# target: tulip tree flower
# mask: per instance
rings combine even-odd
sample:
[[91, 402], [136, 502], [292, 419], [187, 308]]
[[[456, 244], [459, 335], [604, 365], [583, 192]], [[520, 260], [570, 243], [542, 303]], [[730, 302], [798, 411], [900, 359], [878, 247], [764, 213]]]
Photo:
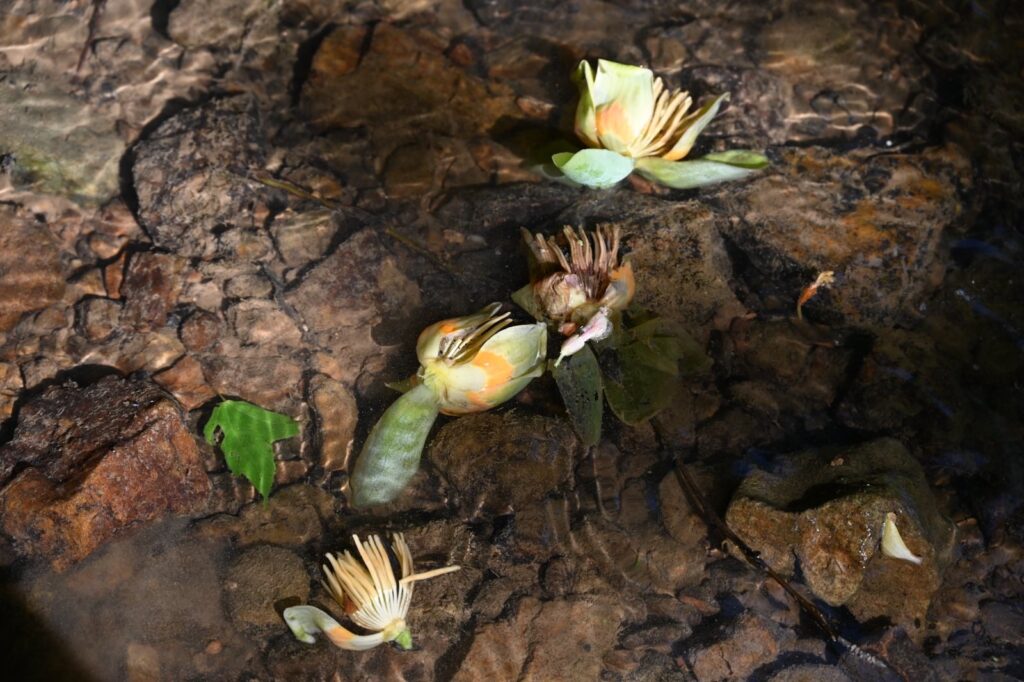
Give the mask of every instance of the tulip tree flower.
[[677, 382], [679, 362], [690, 356], [698, 361], [704, 351], [666, 320], [628, 309], [636, 291], [632, 264], [619, 258], [620, 232], [617, 226], [603, 226], [588, 234], [583, 229], [563, 228], [561, 240], [522, 230], [531, 255], [531, 283], [512, 295], [515, 302], [565, 337], [551, 371], [574, 427], [585, 446], [595, 445], [600, 440], [604, 398], [621, 421], [633, 425], [648, 419], [671, 402]]
[[620, 228], [599, 227], [588, 236], [581, 228], [577, 230], [567, 226], [562, 229], [568, 249], [568, 257], [554, 237], [546, 238], [541, 234], [532, 235], [524, 229], [523, 235], [533, 257], [534, 281], [513, 295], [513, 299], [538, 319], [548, 322], [567, 338], [563, 344], [558, 361], [579, 351], [587, 341], [599, 341], [608, 337], [613, 330], [614, 320], [630, 303], [635, 292], [635, 283], [631, 263], [619, 261]]
[[677, 189], [691, 188], [740, 178], [767, 165], [767, 158], [755, 152], [736, 150], [710, 154], [696, 160], [680, 161], [690, 153], [698, 136], [714, 117], [729, 94], [720, 95], [698, 109], [691, 111], [692, 99], [687, 92], [667, 90], [661, 78], [655, 78], [651, 70], [599, 59], [596, 73], [588, 61], [581, 62], [574, 77], [581, 92], [575, 122], [576, 135], [589, 147], [575, 153], [564, 152], [553, 155], [552, 160], [556, 167], [572, 181], [594, 188], [610, 187], [636, 170], [649, 179]]
[[401, 534], [394, 534], [392, 541], [393, 552], [397, 558], [401, 577], [396, 577], [390, 556], [379, 536], [371, 534], [364, 545], [355, 534], [353, 540], [360, 556], [357, 560], [348, 550], [342, 555], [327, 555], [328, 565], [324, 564], [325, 586], [338, 604], [347, 611], [346, 601], [355, 607], [349, 617], [357, 625], [372, 633], [360, 636], [345, 628], [327, 613], [316, 607], [304, 605], [284, 609], [283, 617], [297, 639], [310, 645], [315, 642], [313, 634], [321, 632], [335, 645], [346, 650], [362, 651], [393, 641], [406, 651], [412, 647], [412, 636], [405, 620], [411, 603], [414, 582], [459, 570], [459, 566], [450, 566], [421, 573], [414, 573], [411, 553]]
[[371, 431], [356, 462], [351, 481], [353, 506], [361, 507], [389, 502], [397, 496], [416, 472], [427, 436], [439, 412], [451, 415], [462, 415], [490, 409], [510, 399], [546, 368], [547, 327], [542, 323], [510, 326], [509, 313], [499, 314], [500, 304], [495, 303], [473, 315], [441, 321], [426, 328], [418, 338], [417, 353], [421, 365], [413, 381], [413, 386], [388, 408]]

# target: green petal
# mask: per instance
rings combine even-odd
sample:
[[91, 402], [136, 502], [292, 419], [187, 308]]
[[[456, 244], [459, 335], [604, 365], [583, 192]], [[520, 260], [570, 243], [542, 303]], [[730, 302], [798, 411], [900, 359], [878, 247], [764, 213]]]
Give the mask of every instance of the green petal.
[[688, 189], [742, 178], [752, 173], [753, 169], [735, 165], [702, 159], [688, 161], [674, 162], [658, 158], [646, 158], [637, 162], [637, 169], [644, 177], [676, 189]]
[[684, 119], [683, 124], [684, 132], [676, 143], [668, 152], [663, 155], [666, 160], [674, 161], [684, 158], [691, 150], [698, 136], [717, 114], [722, 102], [730, 96], [726, 93], [716, 98], [700, 109]]
[[749, 169], [755, 170], [764, 168], [769, 165], [769, 161], [767, 157], [762, 154], [748, 150], [727, 150], [729, 151], [718, 152], [705, 155], [702, 160], [718, 162]]
[[634, 164], [633, 159], [608, 150], [598, 149], [585, 149], [573, 154], [568, 152], [553, 155], [552, 160], [562, 173], [572, 181], [593, 188], [606, 188], [612, 186], [631, 174]]

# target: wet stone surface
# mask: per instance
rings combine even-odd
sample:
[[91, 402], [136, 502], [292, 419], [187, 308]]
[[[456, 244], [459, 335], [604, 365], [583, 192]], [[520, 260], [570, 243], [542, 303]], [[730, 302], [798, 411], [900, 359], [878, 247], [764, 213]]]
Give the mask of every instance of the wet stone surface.
[[[0, 557], [0, 637], [14, 646], [9, 666], [27, 679], [336, 679], [525, 679], [686, 680], [1019, 679], [1024, 567], [1023, 345], [1022, 202], [1024, 67], [1016, 42], [1024, 19], [1015, 3], [834, 2], [827, 4], [467, 0], [463, 2], [12, 0], [0, 4]], [[508, 405], [484, 414], [437, 421], [420, 470], [399, 500], [371, 512], [349, 508], [348, 474], [366, 434], [396, 394], [385, 384], [413, 375], [417, 334], [428, 324], [507, 299], [529, 276], [519, 228], [552, 235], [564, 225], [619, 227], [636, 275], [636, 305], [676, 322], [692, 340], [696, 369], [679, 374], [670, 407], [646, 424], [624, 427], [606, 410], [603, 439], [591, 449], [579, 445], [550, 378], [538, 379]], [[550, 145], [571, 141], [576, 91], [569, 74], [585, 56], [646, 65], [699, 100], [728, 90], [730, 102], [701, 136], [692, 155], [737, 148], [765, 151], [772, 165], [747, 180], [680, 193], [633, 179], [609, 190], [589, 191], [550, 181], [532, 170]], [[350, 652], [296, 641], [278, 614], [297, 600], [319, 605], [348, 621], [319, 583], [324, 552], [351, 549], [351, 535], [404, 531], [420, 571], [458, 563], [462, 570], [417, 584], [408, 619], [416, 647]], [[275, 447], [275, 488], [265, 503], [199, 435], [219, 398], [242, 398], [298, 419], [302, 432]], [[680, 458], [709, 501], [762, 556], [828, 613], [843, 636], [885, 664], [830, 644], [781, 588], [736, 558], [681, 488], [674, 469]], [[920, 567], [880, 553], [881, 524], [890, 512]], [[796, 311], [801, 292], [824, 270], [836, 280]]]

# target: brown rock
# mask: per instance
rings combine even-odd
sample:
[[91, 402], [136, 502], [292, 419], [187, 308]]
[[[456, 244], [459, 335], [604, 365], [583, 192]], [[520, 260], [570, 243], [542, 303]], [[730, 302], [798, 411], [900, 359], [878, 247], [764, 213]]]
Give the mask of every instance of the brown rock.
[[288, 606], [307, 602], [310, 591], [310, 578], [302, 561], [297, 555], [287, 549], [266, 545], [246, 550], [229, 567], [225, 583], [228, 611], [236, 626], [280, 626], [282, 621], [279, 611], [279, 605], [286, 600]]
[[239, 514], [222, 514], [203, 521], [197, 528], [201, 534], [216, 537], [229, 537], [234, 545], [243, 547], [258, 544], [269, 544], [286, 547], [300, 547], [320, 538], [323, 531], [323, 519], [332, 518], [335, 513], [335, 503], [330, 494], [319, 488], [305, 484], [298, 484], [285, 487], [273, 493], [264, 503], [245, 506]]
[[462, 508], [468, 512], [502, 513], [510, 509], [520, 509], [541, 499], [570, 477], [579, 445], [572, 430], [563, 420], [505, 412], [500, 414], [486, 413], [461, 417], [445, 425], [430, 445], [427, 456], [458, 494]]
[[[353, 69], [352, 52], [358, 32], [347, 27], [334, 31], [323, 41], [313, 61], [312, 70], [303, 91], [302, 106], [318, 128], [369, 125], [378, 130], [405, 131], [406, 136], [420, 139], [424, 131], [467, 137], [487, 131], [502, 116], [516, 112], [513, 94], [507, 88], [480, 80], [452, 63], [444, 54], [446, 42], [428, 31], [398, 28], [390, 24], [380, 24], [374, 31], [369, 49]], [[351, 92], [360, 92], [359, 98], [352, 98]]]
[[224, 333], [224, 324], [220, 317], [214, 313], [201, 309], [196, 311], [183, 321], [179, 330], [179, 335], [182, 342], [189, 351], [196, 352], [202, 352], [210, 350], [214, 346]]
[[[174, 513], [190, 513], [203, 508], [209, 488], [196, 443], [177, 405], [152, 384], [107, 377], [84, 389], [70, 384], [51, 388], [22, 409], [13, 439], [0, 450], [0, 481], [6, 481], [0, 495], [4, 533], [12, 539], [20, 554], [47, 558], [59, 571], [80, 560], [123, 530]], [[7, 482], [16, 464], [27, 465]]]
[[308, 273], [300, 284], [286, 294], [286, 300], [296, 311], [322, 347], [330, 348], [343, 365], [344, 374], [341, 379], [351, 386], [362, 372], [383, 369], [386, 357], [373, 337], [373, 329], [384, 320], [407, 319], [420, 303], [419, 287], [402, 271], [396, 258], [386, 249], [377, 230], [366, 229], [357, 232]]
[[65, 285], [58, 243], [45, 226], [32, 219], [20, 217], [11, 206], [0, 206], [0, 333], [11, 330], [26, 313], [43, 309], [60, 300], [64, 292]]
[[236, 396], [265, 408], [277, 411], [289, 411], [302, 400], [302, 366], [296, 359], [258, 347], [239, 348], [235, 344], [216, 354], [207, 354], [198, 357], [211, 388], [218, 394], [224, 396]]
[[184, 356], [169, 368], [160, 372], [153, 377], [155, 382], [174, 395], [177, 400], [188, 410], [193, 410], [214, 398], [216, 394], [207, 383], [200, 364], [196, 359], [190, 356]]
[[603, 657], [613, 649], [620, 625], [625, 617], [626, 609], [609, 596], [598, 594], [544, 602], [531, 597], [524, 598], [518, 603], [510, 620], [485, 626], [477, 630], [465, 659], [453, 679], [459, 682], [479, 679], [483, 676], [492, 679], [571, 679], [590, 680], [599, 679]]
[[690, 654], [688, 658], [694, 674], [699, 682], [716, 682], [720, 680], [744, 679], [758, 667], [774, 660], [779, 651], [779, 643], [772, 623], [763, 617], [751, 614], [744, 614], [730, 627], [727, 635], [724, 639]]
[[572, 225], [592, 225], [594, 215], [601, 215], [605, 223], [620, 226], [636, 279], [635, 305], [678, 322], [688, 332], [700, 339], [716, 315], [730, 319], [745, 312], [729, 285], [732, 267], [723, 242], [716, 229], [714, 212], [697, 202], [669, 202], [653, 197], [631, 195], [626, 202], [620, 194], [589, 196], [559, 216], [561, 222]]
[[82, 300], [76, 306], [76, 324], [86, 338], [92, 341], [103, 341], [109, 338], [119, 326], [119, 319], [122, 307], [118, 301], [106, 298], [89, 297]]
[[326, 253], [339, 228], [332, 211], [325, 209], [320, 209], [299, 213], [290, 209], [277, 216], [271, 226], [271, 233], [282, 260], [288, 267], [300, 267], [318, 260]]
[[[919, 465], [896, 440], [883, 439], [855, 447], [830, 449], [787, 456], [776, 462], [772, 473], [756, 469], [746, 477], [729, 506], [725, 521], [778, 571], [791, 574], [797, 561], [807, 584], [816, 595], [832, 605], [845, 605], [861, 620], [883, 616], [912, 627], [919, 627], [951, 557], [955, 528], [940, 513]], [[897, 526], [909, 550], [924, 559], [921, 565], [886, 556], [879, 550], [886, 513], [897, 514]]]
[[148, 330], [161, 327], [166, 323], [169, 312], [177, 303], [183, 282], [182, 274], [186, 266], [185, 259], [173, 255], [149, 252], [143, 252], [133, 256], [128, 264], [124, 281], [120, 290], [122, 297], [126, 299], [123, 322], [138, 330]]
[[319, 374], [310, 379], [309, 388], [311, 404], [315, 414], [320, 448], [319, 464], [323, 468], [325, 476], [333, 472], [346, 469], [351, 455], [354, 436], [358, 418], [358, 407], [352, 393], [341, 383]]
[[302, 341], [301, 332], [292, 319], [275, 302], [259, 299], [246, 299], [230, 307], [227, 313], [228, 319], [242, 343], [270, 347], [275, 345], [298, 346]]
[[962, 211], [957, 189], [971, 180], [966, 161], [954, 147], [931, 150], [919, 155], [872, 155], [863, 160], [818, 148], [790, 149], [773, 166], [750, 181], [719, 192], [734, 218], [722, 226], [726, 235], [747, 257], [752, 265], [741, 273], [750, 289], [758, 294], [760, 307], [793, 311], [798, 295], [821, 271], [834, 271], [838, 281], [809, 302], [803, 312], [819, 311], [850, 323], [890, 325], [895, 322], [917, 320], [917, 306], [938, 281], [934, 276], [940, 266], [939, 244], [942, 232]]
[[139, 202], [139, 219], [158, 247], [185, 256], [209, 257], [217, 253], [219, 246], [215, 230], [237, 225], [248, 226], [254, 222], [253, 214], [260, 197], [259, 187], [245, 178], [264, 165], [263, 134], [252, 101], [244, 96], [215, 100], [171, 117], [162, 123], [136, 147], [133, 175]]

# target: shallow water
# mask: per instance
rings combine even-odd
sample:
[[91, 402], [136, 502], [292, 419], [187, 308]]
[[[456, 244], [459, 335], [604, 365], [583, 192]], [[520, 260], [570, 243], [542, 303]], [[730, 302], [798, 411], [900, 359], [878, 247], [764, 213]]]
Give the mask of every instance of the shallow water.
[[[1018, 46], [1022, 15], [1015, 3], [624, 3], [401, 2], [14, 0], [0, 7], [0, 503], [3, 646], [20, 679], [171, 680], [197, 679], [1012, 679], [1024, 677], [1022, 482], [1021, 140], [1024, 67]], [[573, 433], [551, 377], [536, 380], [510, 404], [482, 415], [437, 421], [412, 486], [394, 503], [367, 513], [348, 506], [349, 466], [374, 422], [396, 396], [385, 384], [414, 373], [416, 335], [433, 321], [506, 300], [529, 278], [519, 227], [553, 235], [563, 224], [619, 226], [637, 276], [637, 305], [678, 323], [695, 345], [668, 409], [639, 427], [620, 425], [607, 409], [602, 442], [586, 449]], [[647, 64], [698, 98], [729, 90], [730, 104], [701, 137], [695, 154], [738, 147], [766, 151], [771, 167], [735, 184], [672, 192], [633, 178], [610, 190], [586, 191], [544, 180], [529, 168], [539, 148], [570, 140], [576, 93], [569, 76], [581, 58]], [[461, 571], [417, 585], [409, 620], [416, 647], [356, 653], [295, 641], [279, 613], [297, 602], [332, 607], [318, 575], [324, 552], [349, 548], [352, 533], [404, 531], [420, 570], [459, 563]], [[275, 489], [265, 505], [198, 434], [220, 396], [241, 398], [299, 419], [302, 434], [277, 445]], [[711, 508], [822, 610], [846, 643], [835, 643], [777, 584], [752, 567], [682, 488], [674, 470], [681, 459]], [[921, 567], [879, 555], [882, 513], [894, 510]], [[838, 278], [794, 315], [799, 293], [826, 269]]]

